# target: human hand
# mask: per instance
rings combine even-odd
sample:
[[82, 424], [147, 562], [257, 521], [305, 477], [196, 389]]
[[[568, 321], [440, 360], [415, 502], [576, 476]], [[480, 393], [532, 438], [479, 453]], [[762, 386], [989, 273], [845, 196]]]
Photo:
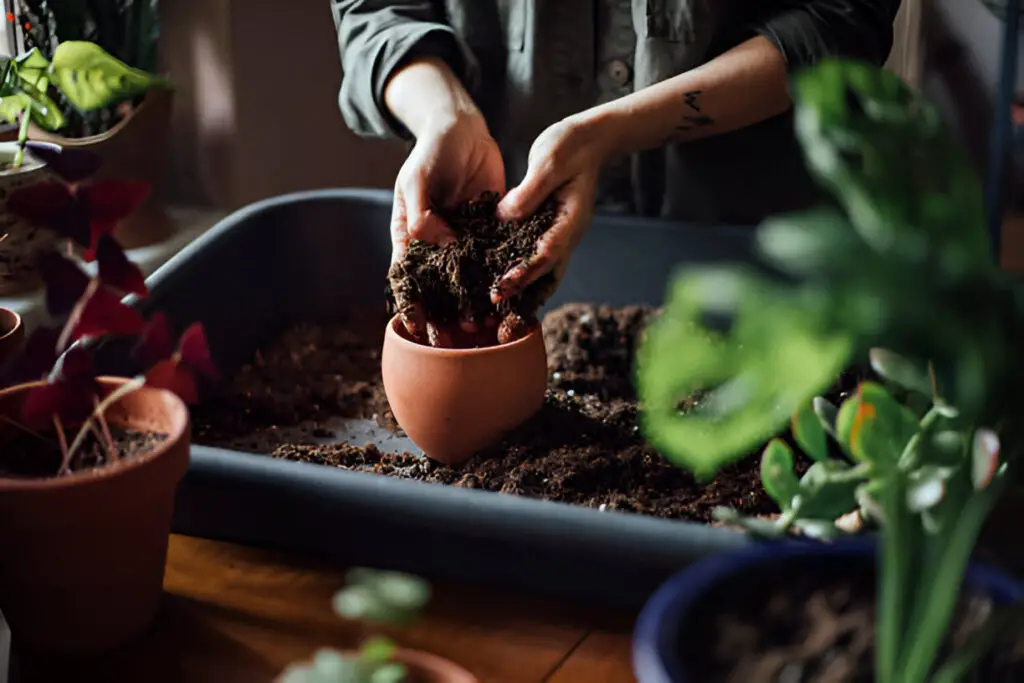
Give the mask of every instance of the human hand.
[[533, 256], [512, 268], [499, 282], [492, 294], [495, 303], [513, 297], [545, 274], [553, 272], [557, 283], [565, 272], [572, 251], [582, 238], [590, 224], [596, 197], [598, 176], [608, 152], [597, 126], [585, 121], [570, 118], [550, 126], [538, 136], [530, 150], [528, 170], [522, 182], [505, 196], [497, 208], [501, 220], [524, 220], [534, 213], [548, 196], [554, 195], [559, 205], [559, 215], [547, 232], [539, 239]]
[[[505, 193], [504, 165], [498, 146], [491, 136], [481, 114], [473, 112], [456, 115], [440, 123], [426, 127], [420, 134], [412, 151], [400, 170], [396, 182], [391, 222], [392, 266], [406, 253], [410, 239], [435, 244], [445, 244], [454, 238], [448, 225], [431, 208], [438, 206], [450, 206], [474, 199], [486, 191]], [[439, 329], [427, 320], [418, 302], [402, 299], [396, 291], [397, 311], [410, 336], [435, 346], [450, 347], [452, 336], [459, 331]], [[468, 320], [464, 325], [466, 332], [472, 332], [473, 322]]]

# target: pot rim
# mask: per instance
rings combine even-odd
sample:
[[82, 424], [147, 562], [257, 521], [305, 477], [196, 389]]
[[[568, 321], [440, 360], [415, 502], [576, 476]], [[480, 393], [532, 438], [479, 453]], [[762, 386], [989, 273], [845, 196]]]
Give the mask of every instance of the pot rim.
[[456, 349], [438, 348], [418, 343], [409, 339], [398, 330], [399, 317], [396, 313], [388, 322], [385, 336], [394, 340], [396, 344], [416, 353], [442, 358], [475, 357], [505, 353], [533, 342], [536, 337], [542, 335], [542, 326], [538, 323], [530, 333], [512, 342], [493, 346], [464, 349]]
[[11, 309], [0, 307], [0, 342], [1, 342], [11, 337], [19, 331], [23, 325], [23, 321], [21, 316], [18, 312]]
[[104, 132], [81, 138], [74, 138], [66, 137], [58, 133], [48, 133], [49, 138], [53, 140], [60, 140], [59, 144], [64, 147], [81, 147], [92, 146], [105, 141], [120, 133], [141, 111], [152, 107], [159, 96], [173, 96], [174, 91], [173, 87], [154, 86], [147, 91], [144, 98], [137, 107], [132, 108], [130, 112], [113, 127]]
[[[738, 551], [714, 556], [697, 562], [667, 580], [647, 601], [637, 619], [633, 635], [632, 659], [634, 672], [641, 683], [694, 683], [679, 656], [676, 643], [680, 627], [694, 603], [709, 590], [753, 570], [759, 565], [781, 560], [813, 559], [823, 557], [871, 558], [877, 554], [878, 538], [872, 535], [845, 539], [832, 543], [817, 542], [805, 539], [791, 539], [780, 541], [758, 541]], [[1024, 585], [998, 569], [981, 562], [972, 561], [967, 568], [963, 582], [1000, 603], [1010, 603], [1024, 600]]]
[[[30, 149], [25, 149], [23, 164], [18, 169], [6, 169], [0, 170], [0, 177], [4, 177], [9, 178], [28, 175], [40, 172], [46, 168], [46, 164], [32, 154]], [[12, 163], [17, 153], [19, 146], [15, 140], [8, 142], [0, 142], [0, 164], [7, 163]]]
[[[0, 492], [50, 491], [72, 487], [120, 475], [146, 465], [166, 453], [171, 446], [184, 438], [189, 428], [189, 411], [185, 403], [174, 393], [166, 390], [147, 386], [142, 386], [137, 391], [161, 392], [170, 397], [173, 406], [170, 411], [179, 415], [184, 415], [183, 419], [171, 419], [172, 427], [164, 441], [148, 453], [127, 461], [122, 460], [102, 467], [75, 472], [66, 476], [33, 479], [29, 478], [11, 478], [0, 476]], [[16, 385], [0, 390], [0, 399], [32, 388], [44, 384], [45, 380]], [[130, 380], [122, 377], [100, 376], [96, 379], [103, 385], [118, 386]]]

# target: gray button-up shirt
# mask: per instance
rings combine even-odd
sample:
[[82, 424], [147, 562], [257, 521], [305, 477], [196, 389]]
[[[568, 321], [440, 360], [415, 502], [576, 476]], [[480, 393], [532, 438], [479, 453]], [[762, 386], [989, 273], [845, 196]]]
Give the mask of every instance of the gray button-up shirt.
[[[562, 118], [694, 68], [752, 36], [764, 35], [780, 49], [791, 69], [810, 66], [826, 55], [856, 58], [883, 65], [893, 43], [892, 25], [901, 0], [331, 0], [345, 74], [339, 98], [344, 120], [358, 134], [371, 137], [410, 137], [384, 106], [383, 91], [391, 72], [410, 56], [428, 54], [446, 59], [474, 97], [502, 151], [511, 185], [525, 174], [529, 147], [540, 132]], [[769, 215], [806, 206], [818, 198], [793, 135], [791, 114], [785, 114], [738, 131], [688, 143], [676, 143], [611, 163], [602, 174], [599, 205], [605, 209], [709, 223], [754, 223]]]

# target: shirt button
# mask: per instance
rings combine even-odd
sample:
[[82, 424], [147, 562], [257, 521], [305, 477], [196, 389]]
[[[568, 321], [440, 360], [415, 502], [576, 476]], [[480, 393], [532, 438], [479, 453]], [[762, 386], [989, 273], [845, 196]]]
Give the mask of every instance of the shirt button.
[[623, 60], [614, 60], [608, 65], [607, 72], [612, 81], [619, 86], [624, 86], [630, 81], [631, 75], [630, 67]]

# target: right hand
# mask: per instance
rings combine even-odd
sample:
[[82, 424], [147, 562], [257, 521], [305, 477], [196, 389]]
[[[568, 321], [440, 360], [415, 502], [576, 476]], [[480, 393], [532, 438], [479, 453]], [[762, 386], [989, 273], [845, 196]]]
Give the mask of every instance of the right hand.
[[[447, 207], [477, 198], [486, 191], [493, 191], [503, 196], [506, 190], [504, 167], [500, 151], [480, 113], [472, 112], [459, 114], [425, 127], [417, 138], [414, 148], [398, 173], [395, 189], [391, 223], [392, 265], [404, 256], [410, 240], [419, 240], [434, 244], [443, 244], [454, 239], [450, 227], [433, 211], [431, 207]], [[433, 346], [451, 347], [454, 331], [438, 329], [427, 320], [417, 302], [398, 300], [396, 306], [409, 335], [419, 340], [427, 340]], [[464, 321], [463, 331], [472, 332], [476, 321]]]

